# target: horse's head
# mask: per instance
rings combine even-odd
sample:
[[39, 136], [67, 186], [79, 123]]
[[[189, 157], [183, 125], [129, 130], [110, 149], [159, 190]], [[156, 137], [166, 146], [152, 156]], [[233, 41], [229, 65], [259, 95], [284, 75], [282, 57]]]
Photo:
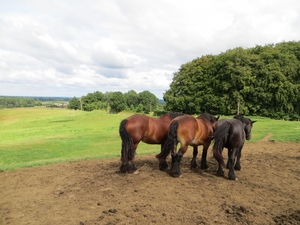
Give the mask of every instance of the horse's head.
[[252, 136], [251, 133], [252, 128], [253, 124], [254, 123], [257, 121], [252, 121], [249, 119], [247, 120], [249, 120], [244, 129], [246, 134], [246, 140], [250, 140]]
[[212, 125], [213, 129], [214, 132], [215, 130], [215, 128], [220, 116], [216, 117], [215, 118], [215, 119]]
[[242, 115], [238, 115], [234, 116], [234, 118], [239, 120], [243, 123], [244, 127], [244, 129], [246, 136], [246, 140], [250, 140], [252, 136], [251, 134], [252, 126], [253, 128], [253, 123], [257, 122], [255, 121], [251, 121], [251, 119], [247, 118], [246, 118]]

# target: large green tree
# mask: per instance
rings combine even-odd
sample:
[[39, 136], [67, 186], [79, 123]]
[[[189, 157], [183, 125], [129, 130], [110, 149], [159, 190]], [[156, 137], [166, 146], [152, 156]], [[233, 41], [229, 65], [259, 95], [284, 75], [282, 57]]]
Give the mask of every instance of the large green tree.
[[158, 100], [156, 96], [152, 93], [148, 91], [143, 91], [138, 94], [139, 105], [140, 103], [143, 107], [143, 111], [146, 113], [148, 113], [154, 110], [158, 104]]
[[71, 98], [73, 99], [70, 99], [68, 106], [68, 109], [72, 109], [77, 110], [81, 109], [81, 104], [79, 99], [75, 97]]
[[112, 113], [116, 113], [120, 112], [126, 108], [126, 104], [124, 95], [122, 94], [124, 93], [117, 91], [119, 92], [112, 92], [109, 99], [110, 112]]
[[181, 66], [178, 72], [175, 72], [170, 88], [164, 95], [165, 105], [166, 110], [178, 111], [187, 113], [196, 114], [204, 112], [210, 112], [216, 114], [225, 114], [230, 115], [238, 113], [267, 116], [275, 118], [281, 118], [285, 116], [293, 118], [299, 118], [300, 112], [300, 108], [299, 104], [300, 100], [300, 42], [284, 42], [275, 45], [271, 44], [264, 46], [257, 46], [248, 49], [236, 48], [214, 56], [212, 55], [203, 56]]
[[139, 103], [139, 99], [138, 95], [135, 90], [131, 90], [126, 93], [124, 93], [125, 100], [128, 108], [132, 109], [133, 110], [137, 107]]

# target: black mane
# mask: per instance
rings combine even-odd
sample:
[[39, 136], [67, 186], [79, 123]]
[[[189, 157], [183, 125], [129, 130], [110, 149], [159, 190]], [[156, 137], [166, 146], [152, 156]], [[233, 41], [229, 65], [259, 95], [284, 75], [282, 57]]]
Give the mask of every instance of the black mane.
[[208, 120], [213, 123], [214, 122], [216, 121], [215, 115], [214, 117], [212, 114], [206, 113], [204, 113], [202, 114], [199, 116], [198, 115], [198, 119], [199, 117], [203, 117], [207, 119]]
[[243, 123], [245, 124], [249, 124], [250, 120], [247, 118], [246, 118], [242, 115], [236, 115], [232, 118], [239, 120]]
[[183, 114], [185, 113], [174, 112], [170, 112], [168, 113], [167, 113], [163, 116], [168, 116], [172, 118], [173, 119], [179, 116], [185, 115]]

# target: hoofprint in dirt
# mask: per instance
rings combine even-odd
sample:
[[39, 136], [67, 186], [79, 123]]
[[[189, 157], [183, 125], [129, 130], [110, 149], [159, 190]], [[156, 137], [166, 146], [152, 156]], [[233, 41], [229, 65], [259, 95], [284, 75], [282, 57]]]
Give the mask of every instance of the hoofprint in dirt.
[[[179, 178], [173, 178], [167, 173], [159, 170], [155, 155], [136, 155], [136, 163], [139, 168], [137, 174], [122, 174], [118, 172], [121, 159], [103, 159], [66, 163], [2, 172], [0, 174], [0, 224], [79, 224], [214, 224], [300, 224], [300, 143], [277, 143], [263, 142], [247, 143], [243, 148], [241, 161], [242, 171], [236, 171], [238, 181], [230, 181], [225, 177], [216, 177], [217, 164], [210, 151], [208, 158], [209, 170], [189, 169], [192, 155], [192, 148], [184, 155], [181, 167], [183, 176]], [[222, 153], [226, 159], [227, 150]], [[229, 171], [225, 170], [225, 175]]]

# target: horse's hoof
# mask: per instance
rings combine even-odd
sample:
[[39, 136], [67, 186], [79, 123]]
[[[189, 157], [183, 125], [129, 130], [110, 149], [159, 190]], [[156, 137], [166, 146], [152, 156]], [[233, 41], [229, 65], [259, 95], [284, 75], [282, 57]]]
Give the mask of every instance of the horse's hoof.
[[237, 166], [236, 167], [235, 165], [234, 170], [241, 171], [243, 169], [241, 167]]
[[216, 175], [219, 176], [224, 176], [224, 171], [217, 171]]
[[168, 167], [168, 166], [167, 162], [164, 162], [159, 164], [159, 169], [162, 171], [166, 170]]
[[120, 172], [122, 173], [126, 173], [128, 169], [128, 165], [121, 165], [120, 168]]
[[191, 168], [193, 169], [197, 168], [197, 164], [191, 164]]
[[208, 165], [201, 165], [201, 169], [208, 169], [209, 168]]
[[182, 174], [180, 173], [170, 173], [170, 177], [171, 176], [175, 178], [182, 177]]
[[228, 177], [229, 180], [236, 180], [238, 179], [234, 176], [232, 177]]
[[128, 173], [132, 173], [136, 171], [137, 170], [137, 166], [136, 168], [135, 164], [131, 164], [130, 166], [129, 164], [127, 171]]

